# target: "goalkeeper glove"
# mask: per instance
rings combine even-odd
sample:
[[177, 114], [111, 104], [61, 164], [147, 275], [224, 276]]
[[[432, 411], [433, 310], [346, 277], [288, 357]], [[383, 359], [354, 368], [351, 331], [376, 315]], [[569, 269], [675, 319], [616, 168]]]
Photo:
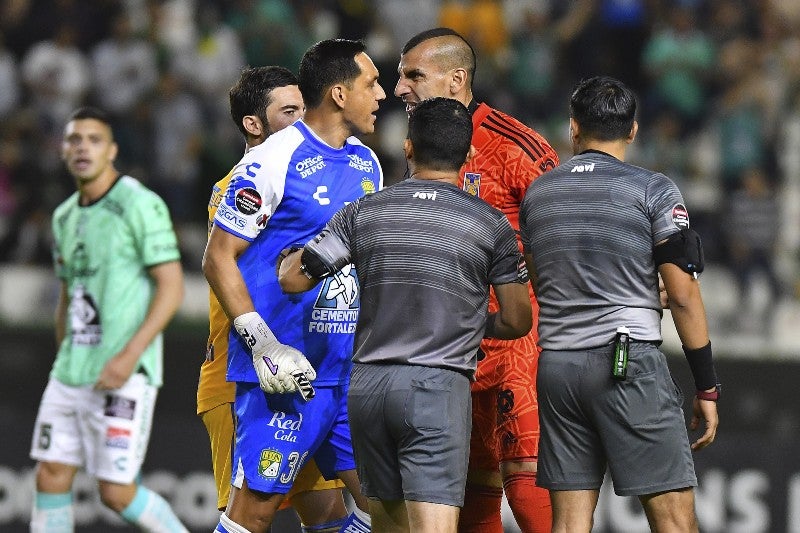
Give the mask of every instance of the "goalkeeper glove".
[[233, 322], [234, 327], [246, 342], [251, 351], [254, 365], [261, 389], [265, 392], [270, 394], [300, 392], [305, 401], [313, 398], [315, 391], [310, 381], [316, 378], [316, 372], [302, 353], [294, 348], [279, 342], [261, 317], [257, 312], [249, 312], [235, 318]]

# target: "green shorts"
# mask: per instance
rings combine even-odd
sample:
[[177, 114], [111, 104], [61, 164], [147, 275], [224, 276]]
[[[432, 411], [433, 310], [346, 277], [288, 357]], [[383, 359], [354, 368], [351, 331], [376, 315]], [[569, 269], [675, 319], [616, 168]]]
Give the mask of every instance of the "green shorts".
[[634, 341], [630, 346], [627, 380], [617, 381], [611, 375], [613, 345], [584, 350], [564, 351], [545, 350], [540, 354], [537, 383], [541, 431], [538, 467], [538, 485], [551, 490], [587, 490], [600, 489], [607, 466], [610, 472], [616, 494], [623, 496], [644, 495], [696, 486], [697, 482], [682, 405], [683, 395], [671, 376], [665, 357], [654, 344]]

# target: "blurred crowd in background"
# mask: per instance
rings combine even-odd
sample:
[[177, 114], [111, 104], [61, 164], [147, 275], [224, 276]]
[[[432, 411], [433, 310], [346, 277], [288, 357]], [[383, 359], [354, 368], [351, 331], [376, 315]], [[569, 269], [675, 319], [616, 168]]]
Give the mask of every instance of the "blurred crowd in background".
[[380, 155], [388, 185], [401, 179], [406, 166], [401, 152], [406, 120], [403, 104], [393, 95], [399, 52], [406, 40], [417, 32], [440, 25], [457, 29], [474, 45], [479, 60], [474, 89], [478, 99], [518, 117], [549, 138], [564, 161], [569, 157], [567, 104], [571, 88], [581, 77], [610, 74], [633, 86], [640, 98], [639, 134], [628, 161], [666, 173], [682, 188], [695, 227], [704, 238], [707, 261], [723, 266], [729, 273], [743, 309], [754, 281], [759, 279], [770, 301], [762, 307], [764, 322], [780, 300], [797, 300], [800, 233], [800, 2], [794, 0], [57, 0], [5, 0], [0, 3], [0, 263], [50, 265], [50, 214], [75, 189], [59, 158], [61, 132], [68, 113], [84, 103], [99, 106], [112, 115], [119, 148], [118, 169], [139, 179], [165, 197], [179, 233], [186, 269], [198, 272], [205, 242], [207, 201], [211, 187], [242, 155], [244, 144], [228, 113], [227, 93], [243, 66], [277, 64], [297, 71], [300, 58], [309, 45], [330, 37], [362, 39], [381, 73], [380, 82], [388, 94], [380, 110], [375, 135], [362, 139]]

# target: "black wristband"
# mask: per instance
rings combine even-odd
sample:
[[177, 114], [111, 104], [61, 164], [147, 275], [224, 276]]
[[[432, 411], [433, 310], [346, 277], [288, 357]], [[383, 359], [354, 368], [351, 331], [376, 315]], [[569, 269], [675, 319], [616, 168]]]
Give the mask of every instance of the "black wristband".
[[713, 388], [717, 385], [717, 378], [715, 368], [713, 363], [711, 345], [710, 340], [707, 345], [703, 347], [695, 349], [687, 349], [684, 345], [683, 349], [686, 358], [691, 370], [695, 383], [696, 390], [705, 390]]

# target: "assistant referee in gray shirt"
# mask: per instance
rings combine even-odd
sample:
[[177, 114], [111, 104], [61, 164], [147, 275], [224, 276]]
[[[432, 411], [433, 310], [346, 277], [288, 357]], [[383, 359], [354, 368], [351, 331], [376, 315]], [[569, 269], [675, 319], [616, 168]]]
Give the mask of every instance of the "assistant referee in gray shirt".
[[[529, 188], [520, 209], [520, 224], [526, 256], [539, 305], [539, 344], [543, 349], [539, 361], [537, 384], [541, 430], [537, 483], [551, 491], [554, 532], [589, 532], [605, 472], [609, 468], [616, 494], [639, 496], [653, 531], [697, 532], [693, 487], [697, 485], [691, 450], [703, 448], [714, 440], [718, 423], [716, 400], [719, 394], [697, 275], [703, 270], [700, 237], [692, 230], [680, 190], [665, 175], [625, 163], [625, 151], [637, 133], [635, 96], [624, 84], [612, 78], [596, 77], [579, 83], [570, 99], [570, 136], [575, 156], [535, 181]], [[692, 430], [705, 420], [704, 433], [690, 446], [682, 409], [683, 396], [671, 377], [664, 355], [660, 352], [662, 308], [659, 301], [658, 274], [663, 278], [673, 319], [684, 348], [698, 392], [694, 400]]]

